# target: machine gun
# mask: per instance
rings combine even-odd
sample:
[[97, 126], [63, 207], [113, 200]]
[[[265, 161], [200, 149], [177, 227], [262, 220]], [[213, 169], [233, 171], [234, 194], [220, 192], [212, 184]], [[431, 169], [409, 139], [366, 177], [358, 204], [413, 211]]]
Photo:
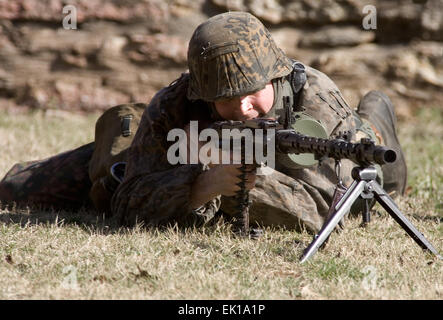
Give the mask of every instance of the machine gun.
[[[247, 129], [274, 129], [273, 134], [262, 135], [262, 141], [257, 141], [265, 145], [270, 143], [271, 139], [275, 139], [275, 154], [281, 154], [286, 155], [286, 162], [298, 162], [297, 155], [307, 155], [313, 158], [307, 162], [320, 161], [326, 157], [336, 159], [336, 173], [342, 159], [349, 159], [359, 165], [352, 170], [353, 183], [347, 190], [341, 183], [339, 172], [337, 173], [339, 181], [329, 213], [328, 219], [314, 239], [304, 252], [300, 262], [304, 262], [314, 255], [328, 238], [330, 234], [359, 197], [363, 198], [365, 202], [365, 209], [363, 213], [363, 222], [368, 223], [370, 219], [369, 212], [369, 200], [376, 199], [382, 206], [422, 248], [431, 252], [441, 259], [437, 251], [411, 223], [403, 215], [390, 197], [376, 181], [377, 173], [374, 164], [382, 165], [395, 162], [397, 156], [394, 150], [381, 146], [377, 146], [371, 139], [361, 139], [360, 143], [351, 143], [349, 134], [341, 134], [339, 138], [333, 139], [328, 139], [309, 136], [304, 135], [292, 129], [284, 129], [283, 125], [274, 120], [268, 119], [255, 119], [243, 121], [220, 121], [213, 124], [212, 128], [218, 131], [221, 138], [223, 129], [231, 130], [236, 129], [240, 131]], [[237, 207], [238, 212], [235, 216], [234, 228], [236, 233], [254, 238], [260, 236], [262, 232], [258, 229], [249, 229], [249, 193], [245, 188], [247, 169], [245, 162], [246, 157], [245, 148], [241, 147], [241, 157], [242, 163], [239, 186], [240, 190], [236, 193]], [[246, 142], [246, 136], [241, 136], [241, 146]], [[340, 186], [343, 192], [336, 192]], [[253, 163], [257, 168], [260, 163]], [[306, 159], [301, 161], [306, 163]]]
[[[396, 154], [394, 150], [381, 146], [377, 146], [372, 140], [363, 138], [360, 143], [353, 143], [349, 142], [350, 138], [349, 134], [342, 134], [338, 139], [327, 139], [307, 136], [292, 129], [283, 129], [283, 125], [274, 120], [257, 118], [257, 119], [242, 121], [231, 121], [233, 120], [215, 122], [212, 127], [220, 132], [224, 129], [232, 130], [237, 129], [241, 131], [245, 129], [275, 129], [275, 143], [276, 153], [285, 154], [302, 154], [306, 153], [313, 154], [314, 158], [318, 160], [327, 157], [337, 160], [348, 159], [361, 166], [367, 166], [373, 164], [380, 164], [393, 163], [396, 159]], [[273, 136], [265, 135], [260, 143], [267, 144]]]

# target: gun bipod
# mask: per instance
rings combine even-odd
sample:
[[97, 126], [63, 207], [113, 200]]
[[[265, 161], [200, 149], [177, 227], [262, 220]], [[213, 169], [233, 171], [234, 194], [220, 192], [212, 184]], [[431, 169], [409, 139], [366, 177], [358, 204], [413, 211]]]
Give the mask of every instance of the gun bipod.
[[[362, 197], [367, 203], [372, 197], [382, 206], [419, 246], [435, 255], [438, 259], [443, 260], [443, 258], [427, 239], [412, 224], [402, 213], [390, 196], [386, 192], [376, 181], [377, 173], [376, 168], [371, 167], [355, 167], [352, 171], [352, 176], [354, 180], [350, 187], [335, 206], [332, 214], [307, 248], [305, 249], [300, 261], [303, 263], [313, 256], [328, 238], [331, 233], [342, 219], [349, 211], [351, 207], [358, 197]], [[369, 222], [369, 209], [367, 206], [363, 213], [363, 223]]]

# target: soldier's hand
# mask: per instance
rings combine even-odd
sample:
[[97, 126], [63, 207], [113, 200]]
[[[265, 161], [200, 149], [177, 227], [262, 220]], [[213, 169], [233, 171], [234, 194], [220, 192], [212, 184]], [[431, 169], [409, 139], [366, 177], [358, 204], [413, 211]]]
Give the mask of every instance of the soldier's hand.
[[[226, 159], [230, 159], [230, 163], [232, 163], [234, 157], [232, 152], [219, 149], [217, 149], [218, 155], [218, 163], [207, 163], [210, 169], [200, 175], [192, 186], [191, 203], [192, 208], [196, 208], [218, 195], [233, 196], [242, 188], [238, 185], [241, 181], [240, 177], [241, 173], [240, 169], [243, 165], [239, 164], [221, 164], [219, 163]], [[245, 190], [250, 190], [255, 187], [256, 173], [256, 167], [253, 165], [247, 165], [246, 169], [247, 171], [245, 185]], [[198, 145], [198, 154], [200, 154], [200, 149], [204, 143], [192, 140], [190, 133], [190, 128], [187, 124], [184, 129], [188, 138], [187, 145], [188, 157], [190, 153], [190, 145], [193, 143]], [[208, 154], [208, 158], [212, 155]]]
[[[241, 165], [237, 164], [233, 164], [227, 165], [220, 164], [212, 167], [208, 172], [212, 179], [214, 185], [213, 186], [218, 194], [226, 196], [232, 196], [236, 194], [236, 192], [240, 190], [240, 186], [237, 185], [241, 182], [240, 176], [241, 174], [240, 167], [241, 169]], [[246, 190], [250, 190], [254, 188], [256, 179], [256, 171], [255, 167], [251, 165], [247, 166], [247, 170], [245, 188]]]
[[[218, 154], [213, 157], [218, 160], [215, 162], [204, 162], [199, 157], [198, 161], [209, 166], [210, 168], [214, 168], [216, 166], [221, 163], [234, 163], [233, 159], [240, 159], [240, 155], [238, 153], [236, 158], [234, 156], [234, 152], [230, 150], [223, 150], [218, 148], [214, 148]], [[191, 151], [190, 147], [192, 144], [197, 147], [196, 153], [200, 156], [200, 149], [208, 142], [204, 142], [200, 141], [194, 139], [197, 137], [190, 135], [190, 126], [188, 123], [184, 128], [185, 132], [187, 136], [187, 151], [186, 158], [187, 156], [186, 162], [189, 163], [190, 161], [189, 156], [190, 158]], [[212, 160], [212, 156], [211, 152], [214, 149], [209, 149], [206, 154], [208, 160]]]

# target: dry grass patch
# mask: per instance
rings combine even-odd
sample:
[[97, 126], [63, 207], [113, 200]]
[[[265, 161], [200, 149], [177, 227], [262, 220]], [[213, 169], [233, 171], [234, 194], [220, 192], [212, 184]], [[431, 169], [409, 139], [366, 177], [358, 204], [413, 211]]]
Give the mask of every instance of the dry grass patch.
[[[365, 228], [360, 227], [360, 217], [347, 219], [345, 230], [333, 233], [325, 249], [318, 252], [313, 259], [302, 265], [298, 262], [302, 251], [313, 237], [305, 232], [298, 233], [281, 229], [267, 229], [263, 238], [256, 241], [232, 237], [229, 226], [221, 221], [202, 229], [188, 229], [146, 230], [140, 227], [132, 229], [120, 228], [113, 219], [105, 219], [85, 210], [73, 213], [5, 208], [0, 213], [0, 299], [441, 299], [443, 294], [442, 262], [421, 250], [418, 246], [387, 213], [378, 206], [372, 216], [372, 222]], [[402, 211], [440, 252], [443, 245], [442, 219], [443, 195], [441, 188], [443, 181], [441, 139], [443, 135], [443, 118], [441, 110], [431, 109], [419, 115], [415, 123], [401, 123], [400, 137], [405, 147], [410, 173], [410, 196], [396, 201]], [[0, 119], [0, 143], [3, 153], [0, 169], [2, 176], [15, 162], [43, 158], [75, 147], [93, 140], [93, 126], [97, 116], [71, 118], [49, 117], [41, 113], [14, 116], [2, 113]]]

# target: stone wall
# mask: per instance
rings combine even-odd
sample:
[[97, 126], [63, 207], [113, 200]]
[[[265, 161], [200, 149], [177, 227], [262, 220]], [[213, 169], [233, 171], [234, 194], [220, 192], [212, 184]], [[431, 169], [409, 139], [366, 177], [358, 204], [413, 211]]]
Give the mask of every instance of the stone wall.
[[[195, 27], [212, 15], [230, 10], [249, 11], [261, 19], [270, 30], [278, 44], [287, 54], [328, 74], [339, 86], [350, 103], [355, 106], [363, 94], [372, 89], [383, 90], [392, 98], [401, 117], [408, 117], [415, 108], [441, 104], [443, 100], [443, 0], [394, 0], [388, 1], [372, 0], [279, 0], [146, 0], [142, 1], [124, 0], [0, 0], [0, 108], [37, 108], [76, 111], [103, 110], [117, 104], [131, 101], [146, 102], [161, 88], [171, 82], [186, 69], [187, 43]], [[63, 29], [62, 21], [73, 11], [63, 12], [63, 7], [70, 4], [74, 5], [77, 13], [77, 29]], [[363, 8], [371, 4], [376, 10], [376, 29], [364, 30], [362, 22], [369, 14]]]

